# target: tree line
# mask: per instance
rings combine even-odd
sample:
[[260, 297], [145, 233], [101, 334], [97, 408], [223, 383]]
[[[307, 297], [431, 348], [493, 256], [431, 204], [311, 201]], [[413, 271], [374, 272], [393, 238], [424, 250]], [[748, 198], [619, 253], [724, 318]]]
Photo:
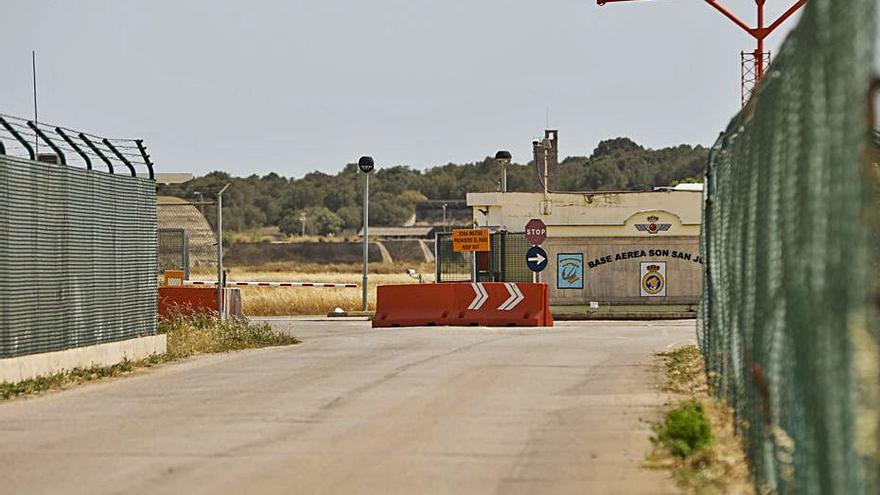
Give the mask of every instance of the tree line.
[[[308, 233], [325, 235], [360, 229], [362, 222], [362, 182], [356, 164], [349, 164], [336, 174], [312, 172], [299, 179], [283, 177], [273, 172], [263, 176], [234, 177], [225, 172], [216, 171], [183, 184], [159, 186], [159, 194], [197, 200], [199, 191], [207, 200], [226, 183], [233, 183], [224, 195], [224, 226], [233, 232], [275, 225], [284, 233], [300, 233], [303, 215], [307, 220]], [[689, 181], [702, 181], [709, 150], [701, 146], [682, 145], [660, 149], [648, 149], [627, 138], [617, 138], [600, 142], [590, 155], [566, 157], [555, 169], [553, 183], [561, 191], [642, 190]], [[500, 166], [491, 158], [464, 164], [449, 164], [422, 170], [401, 166], [378, 168], [371, 179], [369, 224], [379, 226], [399, 226], [412, 218], [418, 205], [428, 200], [463, 200], [468, 192], [490, 192], [500, 190]], [[508, 190], [518, 192], [539, 191], [534, 163], [508, 165]]]

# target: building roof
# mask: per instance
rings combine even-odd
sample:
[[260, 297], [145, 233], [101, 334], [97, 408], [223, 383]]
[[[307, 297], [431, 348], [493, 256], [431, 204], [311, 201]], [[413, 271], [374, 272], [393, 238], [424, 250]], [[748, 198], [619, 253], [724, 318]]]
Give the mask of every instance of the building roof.
[[[185, 183], [193, 179], [193, 173], [155, 173], [154, 178], [156, 183], [165, 185]], [[147, 173], [138, 173], [138, 177], [146, 177]]]

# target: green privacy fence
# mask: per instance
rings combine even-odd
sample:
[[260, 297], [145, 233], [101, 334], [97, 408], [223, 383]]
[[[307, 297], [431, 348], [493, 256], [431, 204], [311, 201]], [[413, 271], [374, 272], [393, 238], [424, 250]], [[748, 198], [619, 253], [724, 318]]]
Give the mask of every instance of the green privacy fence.
[[47, 352], [156, 334], [157, 261], [155, 184], [152, 180], [33, 161], [0, 155], [0, 358]]
[[763, 492], [809, 494], [880, 494], [878, 454], [878, 363], [880, 359], [876, 291], [879, 283], [877, 175], [868, 107], [876, 12], [875, 0], [809, 0], [801, 20], [784, 45], [754, 100], [730, 123], [711, 153], [705, 196], [703, 252], [708, 262], [705, 274], [699, 337], [714, 390], [733, 407], [757, 484]]

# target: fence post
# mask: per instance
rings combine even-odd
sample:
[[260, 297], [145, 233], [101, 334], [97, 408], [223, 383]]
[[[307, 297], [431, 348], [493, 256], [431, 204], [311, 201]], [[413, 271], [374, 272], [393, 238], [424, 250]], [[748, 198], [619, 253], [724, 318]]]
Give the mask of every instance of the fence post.
[[500, 234], [499, 251], [498, 249], [499, 257], [499, 266], [500, 280], [496, 280], [496, 282], [506, 282], [507, 280], [505, 264], [505, 256], [506, 242], [507, 232], [503, 230]]
[[190, 280], [190, 272], [189, 249], [189, 234], [185, 229], [181, 229], [182, 231], [182, 244], [181, 248], [182, 256], [182, 262], [184, 270], [184, 280]]
[[439, 245], [439, 233], [435, 230], [434, 234], [435, 240], [434, 248], [435, 264], [435, 283], [441, 283], [441, 276], [440, 259], [439, 252], [440, 254]]
[[471, 254], [472, 272], [472, 282], [476, 283], [476, 282], [480, 281], [478, 279], [477, 256], [476, 252], [472, 252]]

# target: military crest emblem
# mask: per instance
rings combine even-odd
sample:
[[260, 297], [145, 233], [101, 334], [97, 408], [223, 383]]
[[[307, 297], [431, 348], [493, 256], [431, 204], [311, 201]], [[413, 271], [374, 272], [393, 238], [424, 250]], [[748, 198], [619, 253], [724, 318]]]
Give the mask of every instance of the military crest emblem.
[[659, 217], [655, 215], [651, 215], [646, 218], [647, 222], [648, 223], [638, 224], [635, 225], [636, 229], [641, 232], [646, 232], [653, 235], [663, 232], [667, 231], [671, 228], [671, 224], [667, 223], [659, 223]]
[[642, 262], [641, 266], [640, 295], [644, 297], [662, 297], [666, 295], [666, 266], [665, 262]]

